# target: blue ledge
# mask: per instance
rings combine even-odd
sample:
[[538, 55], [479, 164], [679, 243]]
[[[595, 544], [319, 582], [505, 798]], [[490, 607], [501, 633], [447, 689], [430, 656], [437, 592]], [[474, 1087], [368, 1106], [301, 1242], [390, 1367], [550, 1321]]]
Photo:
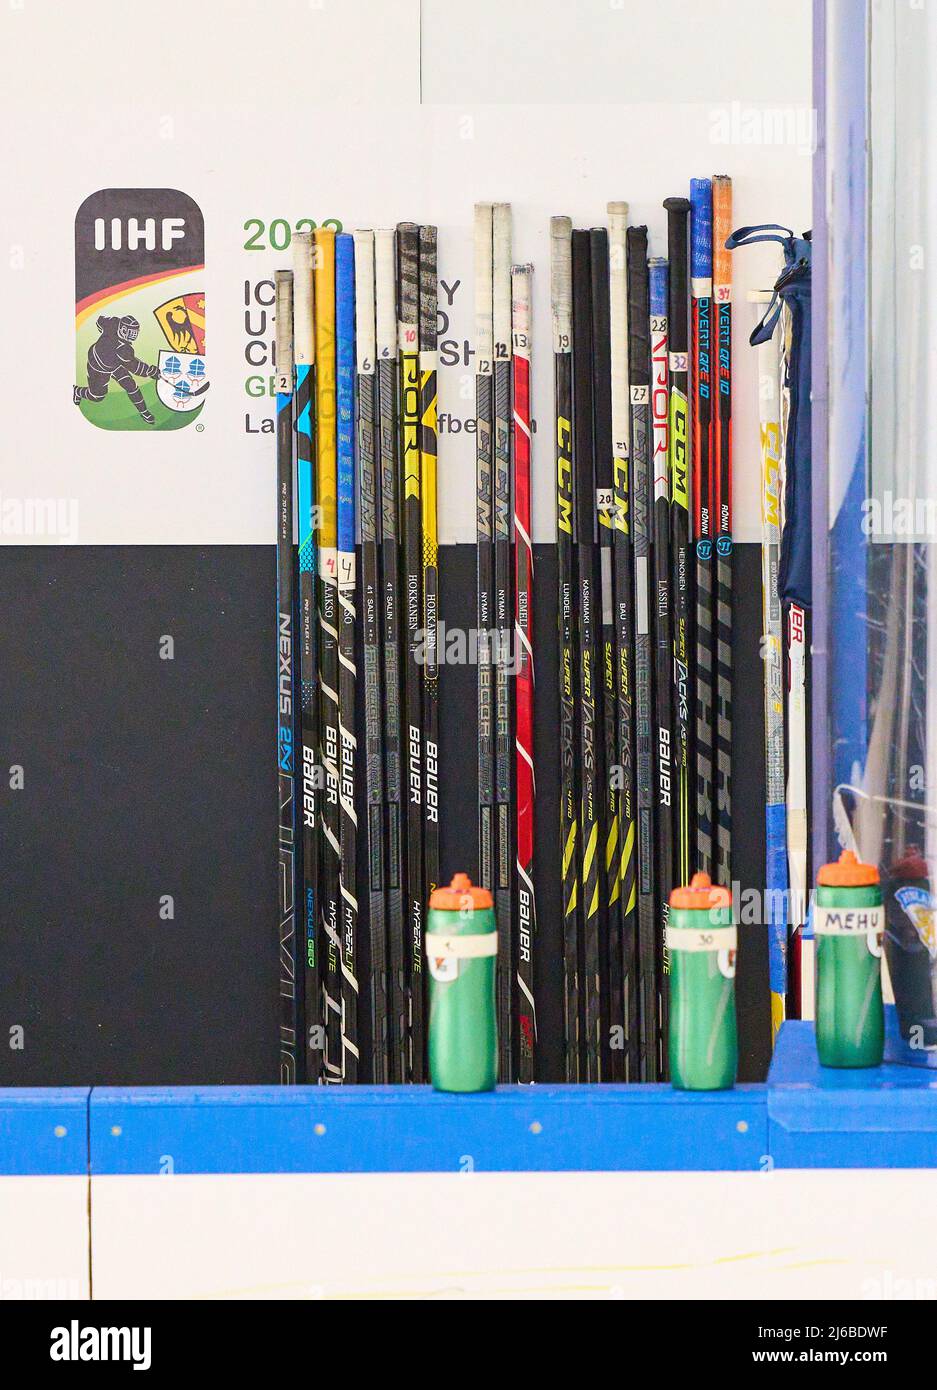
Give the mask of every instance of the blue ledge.
[[88, 1175], [88, 1114], [89, 1088], [18, 1088], [0, 1089], [0, 1174], [16, 1176], [39, 1175]]
[[818, 1063], [812, 1023], [790, 1021], [782, 1027], [768, 1079], [769, 1150], [776, 1168], [830, 1168], [937, 1167], [937, 1080], [929, 1070], [887, 1063], [878, 1068], [847, 1070], [823, 1068]]
[[517, 1171], [751, 1171], [763, 1166], [767, 1154], [778, 1168], [937, 1167], [937, 1078], [932, 1071], [889, 1064], [865, 1071], [834, 1071], [819, 1067], [811, 1024], [787, 1023], [781, 1031], [767, 1086], [741, 1086], [730, 1092], [687, 1096], [664, 1086], [503, 1087], [495, 1094], [461, 1097], [439, 1095], [426, 1088], [189, 1088], [0, 1090], [0, 1174], [87, 1174], [102, 1174], [325, 1172]]
[[471, 1165], [476, 1171], [757, 1170], [767, 1150], [765, 1087], [744, 1085], [731, 1092], [686, 1096], [663, 1086], [501, 1087], [495, 1094], [461, 1097], [439, 1095], [427, 1087], [389, 1088], [359, 1087], [345, 1091], [310, 1087], [100, 1089], [93, 1091], [90, 1108], [92, 1170], [96, 1174], [327, 1172], [457, 1172]]

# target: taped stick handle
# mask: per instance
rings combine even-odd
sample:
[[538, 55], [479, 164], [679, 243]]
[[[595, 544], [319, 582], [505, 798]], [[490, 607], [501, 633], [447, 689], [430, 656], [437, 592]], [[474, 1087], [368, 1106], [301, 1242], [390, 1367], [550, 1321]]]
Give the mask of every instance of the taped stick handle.
[[397, 351], [397, 333], [395, 291], [395, 234], [393, 229], [379, 229], [374, 232], [376, 314], [376, 351], [380, 360], [395, 360]]
[[691, 272], [693, 298], [709, 298], [711, 294], [712, 270], [712, 184], [709, 178], [691, 180], [690, 196], [691, 210]]
[[293, 328], [295, 364], [300, 365], [312, 365], [314, 361], [314, 303], [313, 280], [313, 240], [311, 231], [294, 234], [293, 241]]
[[432, 225], [420, 226], [419, 237], [419, 282], [420, 288], [419, 311], [419, 344], [421, 353], [435, 353], [437, 346], [437, 227]]
[[354, 235], [354, 278], [356, 365], [358, 374], [369, 374], [374, 372], [376, 351], [374, 233], [368, 230], [355, 230]]
[[688, 320], [687, 307], [688, 285], [688, 219], [690, 211], [690, 201], [682, 197], [672, 197], [664, 200], [663, 205], [668, 217], [668, 254], [670, 285], [669, 336], [671, 353], [686, 353], [688, 348]]
[[275, 273], [276, 347], [276, 385], [278, 394], [291, 393], [293, 389], [293, 272], [288, 270], [280, 270]]
[[571, 245], [572, 225], [569, 216], [553, 216], [551, 220], [551, 292], [553, 323], [554, 353], [570, 353], [572, 346], [572, 272]]
[[716, 175], [712, 182], [713, 216], [713, 294], [716, 302], [725, 302], [731, 299], [731, 250], [726, 246], [731, 233], [732, 219], [732, 185], [730, 176]]
[[476, 203], [474, 211], [474, 271], [476, 375], [487, 375], [491, 373], [493, 350], [492, 299], [493, 254], [492, 235], [492, 205], [488, 203]]
[[507, 203], [493, 204], [493, 291], [492, 295], [494, 355], [495, 362], [509, 361], [511, 354], [511, 205]]

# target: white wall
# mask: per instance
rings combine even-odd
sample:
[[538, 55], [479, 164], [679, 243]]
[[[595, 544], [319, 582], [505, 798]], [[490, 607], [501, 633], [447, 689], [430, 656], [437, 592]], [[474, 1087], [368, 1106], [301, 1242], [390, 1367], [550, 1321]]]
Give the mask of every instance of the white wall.
[[4, 1175], [0, 1177], [0, 1300], [31, 1300], [86, 1299], [90, 1297], [89, 1177], [74, 1175], [12, 1176]]
[[[251, 1175], [94, 1178], [91, 1210], [95, 1298], [368, 1299], [757, 1299], [827, 1299], [882, 1300], [935, 1297], [931, 1222], [937, 1219], [937, 1174], [929, 1171], [785, 1171], [750, 1173], [497, 1173], [362, 1175]], [[915, 1223], [895, 1221], [896, 1177], [904, 1206], [918, 1213]]]
[[[342, 216], [347, 226], [390, 224], [403, 217], [440, 223], [440, 278], [454, 286], [450, 338], [470, 338], [472, 203], [479, 198], [511, 199], [515, 210], [514, 258], [535, 262], [534, 415], [549, 420], [551, 409], [547, 219], [564, 211], [582, 226], [603, 222], [608, 199], [629, 200], [633, 220], [649, 222], [653, 253], [664, 251], [663, 197], [686, 189], [689, 177], [727, 171], [735, 179], [736, 221], [780, 220], [801, 229], [809, 224], [809, 155], [795, 144], [748, 143], [763, 132], [763, 103], [793, 124], [809, 105], [809, 0], [772, 8], [736, 0], [577, 0], [490, 0], [469, 4], [419, 0], [344, 0], [343, 4], [276, 0], [204, 0], [186, 9], [184, 26], [161, 21], [150, 7], [98, 0], [75, 5], [35, 0], [0, 16], [0, 112], [3, 122], [0, 288], [7, 327], [0, 352], [4, 436], [0, 464], [0, 542], [48, 542], [56, 536], [11, 534], [3, 525], [3, 500], [43, 496], [75, 500], [81, 543], [273, 543], [275, 518], [273, 437], [244, 431], [272, 413], [272, 403], [245, 394], [244, 282], [268, 277], [289, 255], [243, 250], [245, 219]], [[212, 384], [201, 433], [190, 428], [169, 435], [107, 434], [83, 420], [71, 402], [74, 359], [73, 218], [86, 194], [107, 186], [177, 186], [198, 200], [206, 218], [207, 353]], [[742, 540], [759, 537], [754, 356], [743, 346], [749, 321], [744, 291], [773, 276], [774, 255], [757, 249], [736, 258], [736, 532]], [[443, 438], [440, 450], [440, 531], [443, 542], [474, 540], [474, 459], [472, 439]], [[545, 541], [553, 536], [552, 460], [543, 428], [535, 443], [534, 536]], [[439, 407], [456, 417], [472, 416], [472, 367], [442, 368]]]
[[811, 0], [794, 0], [783, 7], [741, 3], [737, 0], [539, 0], [473, 0], [469, 7], [447, 0], [422, 0], [422, 83], [423, 101], [555, 104], [566, 105], [628, 101], [642, 103], [795, 103], [810, 102]]

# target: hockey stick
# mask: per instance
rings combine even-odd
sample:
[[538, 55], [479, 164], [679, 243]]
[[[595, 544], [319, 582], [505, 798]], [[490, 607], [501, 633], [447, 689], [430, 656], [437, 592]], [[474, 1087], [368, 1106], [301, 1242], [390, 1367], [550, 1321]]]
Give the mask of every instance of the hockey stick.
[[591, 229], [590, 239], [596, 512], [598, 524], [600, 599], [600, 661], [602, 696], [601, 785], [603, 789], [605, 839], [603, 847], [604, 869], [603, 900], [606, 905], [606, 927], [601, 944], [602, 990], [602, 1073], [611, 1081], [624, 1081], [624, 1049], [613, 1045], [612, 1027], [622, 1028], [623, 996], [622, 922], [618, 770], [615, 611], [613, 576], [613, 543], [614, 515], [609, 278], [609, 242], [606, 228]]
[[696, 771], [696, 870], [710, 874], [714, 871], [713, 849], [712, 646], [712, 417], [712, 312], [712, 231], [711, 180], [694, 178], [691, 182], [691, 285], [693, 312], [693, 445], [691, 465], [694, 501], [694, 537], [696, 549], [695, 735]]
[[578, 866], [579, 801], [576, 771], [576, 708], [573, 670], [576, 662], [574, 627], [575, 579], [573, 551], [574, 509], [572, 458], [572, 311], [571, 222], [567, 216], [551, 217], [551, 296], [553, 329], [558, 583], [560, 714], [560, 843], [563, 907], [564, 1013], [567, 1082], [580, 1080], [579, 957], [580, 924]]
[[512, 797], [514, 746], [511, 712], [510, 651], [513, 613], [511, 582], [512, 457], [511, 452], [511, 207], [506, 202], [493, 205], [492, 318], [493, 329], [494, 385], [494, 621], [496, 636], [494, 671], [496, 852], [494, 897], [498, 930], [497, 996], [498, 1004], [499, 1076], [502, 1082], [514, 1081], [513, 988], [515, 969], [513, 906], [513, 818]]
[[313, 417], [315, 369], [314, 360], [314, 317], [312, 233], [297, 233], [293, 239], [294, 269], [294, 335], [299, 565], [300, 691], [302, 764], [301, 774], [302, 862], [301, 922], [304, 936], [304, 1045], [306, 1082], [319, 1081], [322, 1068], [322, 1008], [319, 963], [319, 859], [317, 765], [317, 670], [318, 652], [315, 589], [316, 560], [314, 526]]
[[280, 1083], [291, 1084], [298, 1080], [298, 1009], [295, 937], [295, 818], [293, 797], [295, 764], [294, 735], [293, 576], [293, 352], [292, 298], [293, 278], [291, 271], [277, 271], [275, 279], [276, 331], [277, 477], [278, 749], [279, 824], [278, 839], [279, 907], [279, 968], [281, 1011], [280, 1036]]
[[320, 757], [325, 774], [326, 792], [319, 820], [321, 832], [321, 917], [326, 948], [322, 964], [323, 994], [326, 1026], [325, 1075], [328, 1082], [342, 1080], [341, 983], [339, 921], [340, 830], [338, 784], [338, 670], [336, 510], [335, 248], [335, 232], [321, 227], [314, 233], [314, 257], [316, 388], [316, 479], [318, 546]]
[[437, 463], [437, 232], [436, 226], [421, 226], [419, 237], [419, 332], [421, 492], [424, 661], [423, 762], [423, 796], [425, 816], [424, 851], [425, 902], [440, 883], [438, 774], [439, 752], [438, 591]]
[[652, 674], [650, 646], [650, 553], [649, 502], [650, 495], [649, 422], [650, 347], [649, 342], [649, 298], [646, 226], [627, 229], [629, 362], [632, 438], [632, 499], [635, 602], [635, 678], [638, 872], [638, 937], [640, 984], [640, 1080], [657, 1081], [660, 1073], [657, 968], [657, 929], [655, 879]]
[[669, 417], [669, 282], [667, 261], [655, 258], [649, 264], [652, 442], [652, 550], [651, 613], [653, 658], [655, 802], [656, 814], [656, 902], [658, 993], [661, 1040], [661, 1079], [668, 1079], [669, 953], [666, 941], [670, 896], [674, 886], [673, 843], [673, 763], [672, 690], [674, 669], [672, 624], [670, 602], [670, 472]]
[[400, 646], [398, 421], [397, 416], [397, 330], [395, 284], [395, 231], [386, 229], [375, 231], [376, 341], [379, 402], [381, 583], [380, 633], [383, 659], [385, 805], [387, 830], [386, 855], [388, 954], [388, 1081], [400, 1083], [408, 1080], [407, 1023], [407, 934], [404, 910], [405, 855], [402, 809]]
[[691, 732], [690, 714], [692, 693], [690, 681], [691, 621], [688, 489], [689, 479], [688, 344], [688, 311], [687, 292], [689, 200], [675, 196], [663, 201], [668, 217], [669, 305], [668, 319], [670, 420], [669, 425], [671, 500], [671, 600], [674, 658], [673, 697], [673, 760], [675, 779], [675, 874], [678, 885], [689, 884], [692, 875]]
[[492, 422], [493, 410], [492, 245], [492, 207], [490, 203], [475, 204], [474, 216], [476, 455], [477, 642], [478, 646], [477, 706], [478, 710], [478, 827], [479, 883], [490, 891], [494, 888], [494, 844], [493, 840], [494, 766], [491, 652], [493, 561]]
[[[785, 617], [788, 680], [786, 718], [787, 742], [786, 826], [790, 911], [801, 1018], [814, 1018], [815, 940], [805, 939], [801, 929], [807, 918], [808, 898], [807, 865], [807, 705], [806, 682], [808, 640], [806, 611], [799, 603], [790, 602]], [[789, 363], [792, 343], [793, 321], [789, 305], [785, 304], [781, 314], [781, 357], [780, 380], [781, 460], [780, 497], [784, 498], [784, 475], [790, 414]], [[887, 699], [881, 699], [870, 737], [867, 765], [875, 766], [876, 743], [880, 749], [888, 745], [891, 738], [891, 712], [886, 714]], [[871, 862], [880, 863], [880, 852], [869, 848], [869, 838], [860, 831], [863, 850], [874, 855]], [[773, 1017], [776, 1032], [783, 1017], [781, 1008], [774, 1006]], [[784, 984], [789, 985], [789, 974], [785, 969]]]
[[[765, 828], [766, 857], [765, 862], [765, 923], [768, 929], [769, 977], [773, 1039], [785, 1013], [786, 978], [787, 892], [785, 776], [783, 615], [778, 592], [778, 572], [780, 549], [780, 492], [781, 448], [779, 331], [776, 327], [774, 335], [758, 345], [759, 389], [758, 393], [762, 475], [762, 589], [766, 797]], [[773, 297], [769, 292], [750, 292], [748, 301], [767, 305]]]
[[357, 475], [357, 503], [361, 534], [362, 580], [361, 607], [363, 646], [366, 799], [372, 1056], [371, 1080], [378, 1085], [388, 1080], [387, 935], [384, 870], [383, 684], [382, 680], [380, 623], [381, 601], [378, 528], [380, 506], [376, 432], [377, 402], [374, 233], [370, 231], [355, 231], [355, 296], [357, 423], [358, 462]]
[[[801, 1018], [813, 1018], [814, 940], [805, 941], [800, 930], [806, 920], [808, 897], [807, 868], [807, 708], [806, 685], [807, 655], [807, 615], [802, 605], [791, 602], [786, 617], [788, 670], [786, 824], [790, 908], [789, 919], [793, 930], [798, 962], [798, 991]], [[780, 1022], [780, 1010], [776, 1009], [773, 1015]]]
[[640, 1076], [638, 959], [637, 947], [636, 808], [634, 748], [634, 590], [630, 506], [630, 434], [626, 229], [628, 212], [626, 203], [609, 203], [609, 243], [610, 365], [613, 454], [613, 545], [615, 620], [616, 709], [617, 720], [616, 757], [619, 768], [620, 899], [622, 944], [623, 1080], [636, 1082]]
[[713, 215], [713, 301], [716, 320], [716, 369], [712, 375], [718, 386], [718, 404], [713, 413], [713, 452], [716, 469], [715, 522], [715, 631], [714, 656], [716, 691], [716, 829], [715, 882], [732, 889], [731, 841], [732, 834], [731, 778], [732, 766], [732, 623], [733, 613], [731, 480], [732, 476], [732, 432], [731, 428], [732, 386], [731, 350], [732, 346], [731, 255], [725, 244], [732, 230], [732, 193], [730, 177], [718, 174], [712, 181]]
[[518, 994], [518, 1081], [529, 1084], [535, 1080], [536, 1012], [534, 989], [534, 947], [536, 928], [536, 906], [533, 874], [535, 777], [533, 757], [534, 693], [534, 659], [532, 641], [533, 554], [531, 536], [531, 426], [530, 401], [531, 306], [531, 265], [512, 266], [513, 409], [515, 472], [514, 532], [516, 537], [514, 626], [516, 657], [516, 850], [518, 922], [517, 978]]
[[582, 973], [585, 1081], [595, 1083], [601, 1079], [602, 1045], [600, 951], [604, 923], [602, 814], [604, 793], [601, 783], [599, 757], [598, 708], [600, 673], [598, 668], [595, 569], [596, 490], [594, 462], [590, 235], [587, 231], [572, 231], [574, 445], [573, 450], [573, 486], [575, 501], [576, 558], [578, 565], [579, 676], [581, 811], [581, 887], [583, 898], [583, 948]]
[[357, 675], [355, 645], [356, 617], [355, 477], [355, 273], [353, 236], [344, 232], [335, 238], [336, 316], [337, 464], [337, 552], [339, 693], [338, 711], [339, 753], [340, 855], [342, 1014], [342, 1078], [350, 1084], [358, 1080], [357, 884], [356, 731]]
[[407, 814], [407, 911], [411, 1039], [410, 1072], [412, 1081], [420, 1083], [425, 1079], [425, 1015], [423, 957], [423, 734], [423, 684], [419, 653], [423, 614], [421, 596], [422, 547], [421, 508], [419, 340], [419, 227], [413, 223], [401, 223], [397, 229], [398, 338], [400, 369], [400, 419], [405, 605], [404, 702], [406, 754]]

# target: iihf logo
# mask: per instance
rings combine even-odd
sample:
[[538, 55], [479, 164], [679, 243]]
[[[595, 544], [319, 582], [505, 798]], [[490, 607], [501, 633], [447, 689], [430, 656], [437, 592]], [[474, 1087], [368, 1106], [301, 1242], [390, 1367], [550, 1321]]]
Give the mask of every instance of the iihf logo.
[[75, 222], [77, 384], [73, 388], [73, 400], [85, 417], [103, 429], [176, 429], [198, 416], [210, 387], [205, 352], [204, 226], [200, 208], [187, 194], [167, 189], [107, 189], [93, 194], [82, 203]]

